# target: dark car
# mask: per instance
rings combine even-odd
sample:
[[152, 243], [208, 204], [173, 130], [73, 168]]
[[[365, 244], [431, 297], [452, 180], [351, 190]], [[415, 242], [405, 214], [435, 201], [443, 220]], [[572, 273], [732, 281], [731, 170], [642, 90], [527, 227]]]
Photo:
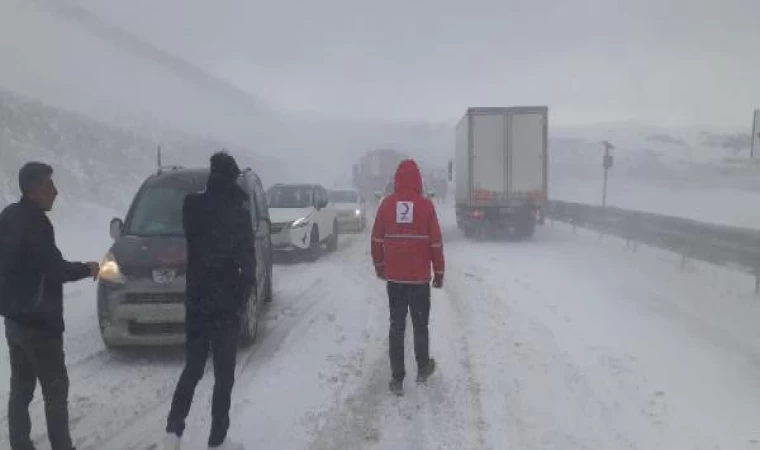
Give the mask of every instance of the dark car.
[[[184, 343], [186, 251], [182, 222], [182, 208], [187, 194], [204, 191], [209, 173], [208, 169], [188, 169], [175, 168], [159, 172], [147, 178], [139, 189], [124, 220], [112, 219], [111, 232], [114, 243], [102, 262], [97, 293], [97, 309], [101, 335], [107, 347], [172, 345]], [[257, 273], [258, 288], [253, 290], [242, 325], [241, 339], [243, 344], [251, 344], [256, 340], [261, 302], [272, 301], [272, 263], [271, 226], [265, 192], [258, 176], [251, 169], [246, 169], [237, 181], [249, 196], [247, 206], [250, 211], [256, 239]]]

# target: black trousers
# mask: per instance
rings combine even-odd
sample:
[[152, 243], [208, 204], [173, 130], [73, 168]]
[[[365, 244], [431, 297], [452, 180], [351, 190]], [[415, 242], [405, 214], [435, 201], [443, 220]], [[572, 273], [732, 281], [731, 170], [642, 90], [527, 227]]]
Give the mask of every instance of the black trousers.
[[392, 375], [395, 380], [403, 380], [405, 376], [404, 351], [404, 345], [407, 311], [411, 311], [411, 316], [413, 328], [415, 357], [419, 368], [425, 366], [429, 361], [429, 339], [428, 326], [431, 303], [431, 287], [427, 284], [405, 284], [389, 282], [387, 288], [389, 298], [390, 316], [389, 347], [389, 353]]
[[185, 428], [185, 422], [189, 413], [195, 389], [203, 374], [210, 349], [213, 355], [214, 373], [215, 380], [212, 401], [212, 424], [208, 443], [210, 447], [221, 445], [225, 440], [230, 424], [229, 412], [231, 404], [231, 395], [234, 382], [239, 331], [239, 326], [235, 325], [224, 329], [216, 329], [193, 331], [188, 331], [186, 342], [186, 363], [176, 388], [167, 422], [167, 432], [182, 436]]
[[31, 426], [29, 406], [33, 399], [38, 379], [41, 387], [44, 403], [48, 435], [52, 450], [73, 450], [69, 426], [68, 401], [69, 381], [66, 367], [62, 335], [48, 332], [6, 320], [5, 324], [11, 369], [10, 391], [8, 410], [9, 441], [12, 450], [31, 450], [35, 448], [30, 438]]

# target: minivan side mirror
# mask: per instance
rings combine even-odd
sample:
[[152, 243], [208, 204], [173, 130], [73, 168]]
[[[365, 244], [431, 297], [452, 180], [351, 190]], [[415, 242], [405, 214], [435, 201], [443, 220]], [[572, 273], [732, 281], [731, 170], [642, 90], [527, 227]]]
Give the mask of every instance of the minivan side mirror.
[[118, 218], [113, 218], [110, 223], [109, 232], [110, 235], [113, 240], [116, 240], [122, 236], [123, 232], [124, 224], [122, 220]]

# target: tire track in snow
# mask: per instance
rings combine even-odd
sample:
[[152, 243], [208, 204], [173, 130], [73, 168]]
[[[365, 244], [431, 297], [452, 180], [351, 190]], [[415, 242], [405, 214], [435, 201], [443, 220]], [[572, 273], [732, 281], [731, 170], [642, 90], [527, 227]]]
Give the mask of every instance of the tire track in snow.
[[480, 385], [473, 372], [469, 346], [463, 330], [461, 311], [457, 306], [459, 299], [444, 292], [434, 290], [430, 327], [432, 356], [437, 358], [438, 370], [426, 385], [415, 385], [415, 377], [412, 326], [408, 317], [405, 351], [407, 369], [406, 394], [402, 399], [389, 394], [387, 382], [391, 380], [387, 352], [387, 301], [385, 291], [378, 287], [378, 295], [383, 312], [375, 318], [376, 328], [384, 333], [374, 336], [372, 344], [366, 351], [366, 358], [370, 361], [369, 376], [347, 397], [328, 412], [331, 416], [308, 447], [313, 450], [326, 450], [339, 448], [446, 449], [487, 449], [484, 433], [486, 423], [480, 400], [481, 393]]
[[[368, 286], [376, 283], [367, 253], [369, 247], [366, 234], [360, 239], [361, 245], [346, 253], [339, 266], [327, 268], [324, 275], [334, 281], [321, 285], [313, 294], [319, 305], [313, 312], [314, 317], [307, 322], [301, 322], [302, 327], [298, 333], [290, 336], [288, 348], [269, 365], [261, 367], [260, 376], [249, 384], [247, 396], [235, 404], [241, 410], [234, 415], [253, 425], [237, 431], [246, 435], [248, 443], [257, 448], [306, 448], [319, 433], [361, 377], [368, 373], [367, 350], [372, 344], [376, 319], [374, 303], [380, 298]], [[273, 427], [291, 430], [286, 433], [272, 431]], [[293, 386], [297, 386], [301, 395], [292, 396]], [[261, 406], [272, 404], [271, 408]], [[262, 420], [262, 414], [268, 416]]]
[[[165, 420], [163, 408], [169, 401], [184, 360], [184, 353], [181, 347], [165, 348], [126, 349], [118, 353], [109, 352], [103, 348], [100, 352], [73, 365], [69, 373], [71, 381], [70, 406], [72, 436], [79, 449], [120, 449], [130, 448], [128, 443], [111, 446], [110, 441], [129, 430], [139, 428], [138, 423], [147, 423], [149, 428]], [[258, 343], [239, 356], [238, 371], [248, 367], [251, 359], [268, 336], [265, 330], [273, 321], [278, 329], [283, 328], [279, 322], [284, 321], [289, 324], [305, 312], [299, 306], [312, 288], [320, 282], [319, 263], [277, 267], [275, 278], [276, 299], [272, 308], [267, 305], [262, 313], [264, 329]], [[45, 423], [40, 396], [30, 410], [34, 423]], [[34, 442], [46, 443], [47, 439], [44, 427], [34, 427], [39, 430], [33, 437]], [[287, 304], [279, 303], [276, 298], [294, 287], [295, 293]], [[341, 248], [350, 248], [353, 244], [353, 239], [342, 240]], [[312, 280], [310, 285], [294, 280], [296, 276]], [[199, 384], [197, 400], [206, 389]], [[147, 435], [137, 432], [131, 438], [139, 436], [144, 439]], [[342, 253], [338, 253], [323, 259], [330, 260]], [[155, 419], [151, 424], [145, 417]], [[203, 380], [211, 378], [207, 372]], [[149, 448], [151, 445], [136, 448]]]
[[[316, 263], [290, 265], [278, 268], [275, 272], [277, 286], [272, 308], [281, 308], [273, 319], [274, 325], [264, 321], [264, 329], [254, 347], [238, 357], [238, 366], [236, 370], [236, 392], [241, 392], [255, 377], [257, 373], [254, 363], [264, 364], [278, 354], [291, 335], [302, 328], [302, 324], [312, 317], [312, 311], [319, 302], [309, 295], [322, 282], [320, 262], [336, 259], [340, 260], [345, 259], [342, 251], [327, 256]], [[171, 378], [169, 393], [141, 411], [139, 416], [121, 426], [118, 434], [81, 448], [125, 450], [130, 449], [140, 450], [157, 448], [157, 443], [162, 439], [165, 417], [168, 412], [168, 406], [179, 372]], [[194, 405], [201, 404], [210, 395], [213, 385], [213, 374], [211, 368], [205, 373], [204, 378], [196, 391]], [[285, 293], [295, 286], [297, 288], [292, 300], [284, 303]], [[341, 249], [350, 250], [354, 245], [354, 239], [344, 239]], [[193, 415], [188, 418], [188, 435], [192, 426], [196, 425]], [[204, 416], [201, 422], [205, 424], [207, 408], [203, 408]], [[296, 281], [290, 277], [298, 277], [302, 280]]]
[[[480, 345], [475, 347], [483, 366], [481, 378], [487, 391], [500, 394], [484, 398], [492, 423], [491, 442], [506, 441], [519, 448], [536, 449], [559, 445], [568, 448], [666, 448], [711, 440], [704, 432], [674, 422], [669, 395], [645, 376], [636, 351], [642, 348], [625, 345], [631, 333], [642, 334], [634, 328], [654, 324], [643, 322], [636, 309], [618, 300], [617, 281], [605, 282], [595, 263], [605, 267], [610, 263], [604, 258], [578, 258], [575, 251], [585, 252], [571, 240], [558, 241], [556, 232], [552, 234], [553, 245], [547, 247], [540, 240], [533, 248], [511, 243], [467, 246], [455, 245], [453, 253], [464, 274], [455, 281], [465, 287], [474, 301], [466, 305], [465, 311], [474, 337]], [[629, 295], [641, 296], [641, 289]], [[484, 345], [493, 339], [495, 346]]]

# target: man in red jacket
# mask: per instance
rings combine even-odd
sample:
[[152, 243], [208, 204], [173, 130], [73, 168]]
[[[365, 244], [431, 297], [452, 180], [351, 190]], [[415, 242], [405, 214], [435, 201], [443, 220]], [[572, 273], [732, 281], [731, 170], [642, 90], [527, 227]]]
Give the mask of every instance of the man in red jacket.
[[429, 356], [428, 322], [431, 304], [431, 265], [434, 272], [433, 287], [442, 288], [445, 265], [441, 231], [433, 203], [423, 196], [421, 175], [417, 165], [413, 160], [405, 160], [400, 163], [395, 176], [395, 192], [384, 199], [378, 209], [372, 232], [371, 252], [378, 278], [387, 281], [390, 311], [389, 353], [392, 373], [391, 391], [397, 395], [403, 395], [403, 381], [405, 376], [404, 357], [404, 339], [407, 310], [411, 311], [414, 334], [415, 355], [418, 367], [417, 382], [425, 382], [435, 369], [435, 360]]

